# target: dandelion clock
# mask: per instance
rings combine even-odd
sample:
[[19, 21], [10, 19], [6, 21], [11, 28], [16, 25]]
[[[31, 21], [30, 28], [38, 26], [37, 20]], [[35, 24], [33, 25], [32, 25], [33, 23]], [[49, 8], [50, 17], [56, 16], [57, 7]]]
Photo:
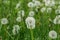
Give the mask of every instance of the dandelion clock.
[[24, 10], [20, 10], [19, 12], [18, 10], [17, 16], [20, 16], [24, 17], [25, 13], [25, 11]]
[[53, 21], [54, 24], [60, 24], [60, 15], [57, 15]]
[[28, 5], [28, 7], [33, 8], [34, 7], [34, 3], [33, 2], [29, 2]]
[[6, 18], [2, 18], [1, 20], [1, 24], [8, 24], [8, 19]]
[[25, 21], [26, 21], [27, 28], [30, 29], [34, 29], [35, 27], [35, 19], [32, 17], [27, 17]]
[[46, 11], [46, 7], [42, 7], [41, 10], [42, 14], [43, 13]]
[[30, 29], [31, 36], [31, 40], [34, 40], [33, 31], [32, 29], [35, 29], [35, 19], [32, 17], [27, 17], [25, 21], [26, 21], [27, 28]]
[[20, 6], [20, 2], [16, 4], [16, 8], [17, 10]]
[[57, 32], [53, 30], [49, 32], [49, 37], [52, 39], [56, 39], [57, 37]]
[[34, 11], [30, 11], [29, 13], [29, 17], [30, 15], [31, 17], [35, 15], [35, 12]]
[[21, 22], [21, 17], [17, 17], [16, 20], [17, 22]]
[[18, 25], [14, 25], [13, 28], [12, 32], [14, 36], [15, 35], [18, 34], [20, 29], [20, 26]]
[[37, 7], [39, 7], [41, 5], [40, 1], [34, 1], [34, 5]]

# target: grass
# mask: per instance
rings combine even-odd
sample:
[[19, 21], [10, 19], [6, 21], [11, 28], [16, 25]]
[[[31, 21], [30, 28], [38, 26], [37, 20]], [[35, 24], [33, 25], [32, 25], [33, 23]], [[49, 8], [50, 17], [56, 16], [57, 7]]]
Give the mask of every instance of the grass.
[[[2, 36], [2, 40], [31, 40], [31, 36], [30, 36], [30, 30], [26, 28], [25, 20], [28, 15], [28, 14], [30, 10], [30, 8], [27, 7], [27, 3], [32, 0], [10, 0], [10, 3], [5, 4], [3, 3], [3, 0], [0, 0], [0, 19], [5, 17], [8, 18], [9, 21], [9, 24], [6, 25], [3, 25], [0, 23], [0, 27], [1, 29], [0, 29], [0, 36]], [[58, 36], [57, 39], [54, 39], [54, 40], [60, 40], [60, 25], [56, 25], [49, 21], [49, 18], [51, 18], [53, 20], [55, 17], [56, 15], [54, 11], [54, 8], [53, 8], [53, 11], [49, 14], [48, 13], [42, 13], [40, 11], [39, 12], [35, 12], [35, 16], [34, 17], [36, 19], [36, 28], [33, 31], [34, 34], [33, 35], [34, 36], [34, 40], [49, 40], [49, 36], [48, 36], [49, 31], [54, 30], [58, 33]], [[23, 18], [23, 21], [21, 23], [19, 23], [15, 21], [16, 17], [17, 17], [17, 12], [22, 9], [25, 10], [25, 17]], [[17, 24], [21, 26], [21, 29], [19, 33], [20, 33], [14, 36], [12, 35], [12, 28], [13, 28], [13, 25]], [[21, 1], [22, 5], [21, 5], [22, 7], [19, 8], [18, 10], [15, 9], [15, 7], [18, 2]], [[9, 29], [7, 30], [7, 27], [9, 26]], [[49, 25], [51, 26], [49, 27]], [[11, 16], [10, 16], [11, 13]], [[2, 28], [1, 27], [2, 27]]]

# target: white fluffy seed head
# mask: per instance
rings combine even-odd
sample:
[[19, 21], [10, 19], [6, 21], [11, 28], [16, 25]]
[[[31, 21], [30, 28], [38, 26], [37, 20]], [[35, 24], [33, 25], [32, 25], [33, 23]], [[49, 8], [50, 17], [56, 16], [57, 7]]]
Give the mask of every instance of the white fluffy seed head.
[[60, 9], [58, 9], [56, 10], [55, 11], [56, 14], [60, 14]]
[[56, 39], [57, 37], [57, 32], [53, 30], [49, 32], [49, 37], [52, 39]]
[[51, 13], [52, 12], [52, 8], [48, 7], [50, 8], [47, 8], [47, 13]]
[[28, 5], [28, 7], [33, 8], [34, 7], [34, 3], [33, 2], [29, 2]]
[[58, 15], [58, 17], [57, 15], [53, 21], [54, 24], [60, 24], [60, 15]]
[[13, 29], [20, 30], [20, 26], [19, 25], [15, 25], [14, 24]]
[[6, 18], [2, 18], [1, 20], [1, 24], [8, 24], [8, 19]]
[[29, 14], [29, 16], [34, 16], [35, 12], [34, 14], [34, 11], [30, 11]]
[[12, 32], [14, 36], [15, 35], [18, 34], [20, 29], [20, 26], [18, 25], [14, 25], [13, 28]]
[[27, 17], [25, 21], [26, 21], [27, 28], [30, 29], [34, 29], [35, 27], [35, 19], [32, 17]]
[[50, 6], [55, 6], [55, 1], [54, 0], [50, 2]]
[[41, 5], [40, 1], [35, 1], [34, 4], [36, 7], [40, 6]]
[[25, 15], [25, 11], [24, 10], [20, 10], [20, 12], [19, 10], [17, 16], [20, 16], [24, 17]]
[[17, 10], [20, 6], [20, 2], [16, 4], [16, 8]]
[[56, 19], [56, 17], [53, 21], [54, 24], [57, 24]]
[[55, 6], [55, 1], [53, 0], [45, 0], [44, 3], [45, 1], [45, 6], [51, 6], [49, 7], [54, 6]]
[[17, 23], [18, 22], [22, 22], [20, 21], [22, 20], [20, 16], [16, 18]]
[[49, 6], [50, 2], [50, 0], [42, 0], [45, 2], [45, 6]]
[[44, 13], [46, 11], [46, 7], [42, 7], [44, 8], [41, 8], [41, 12]]

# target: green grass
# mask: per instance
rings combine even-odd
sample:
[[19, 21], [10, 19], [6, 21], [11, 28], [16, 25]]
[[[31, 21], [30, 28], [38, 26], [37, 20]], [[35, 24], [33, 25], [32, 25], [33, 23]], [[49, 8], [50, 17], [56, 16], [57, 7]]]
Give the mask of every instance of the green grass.
[[[25, 22], [26, 17], [27, 17], [30, 10], [27, 6], [27, 3], [32, 0], [10, 0], [10, 3], [5, 4], [4, 5], [3, 0], [0, 0], [0, 19], [5, 17], [8, 18], [9, 22], [10, 23], [6, 25], [2, 25], [0, 22], [0, 27], [2, 27], [2, 29], [0, 29], [0, 36], [2, 36], [2, 40], [18, 40], [16, 39], [21, 40], [31, 40], [30, 31], [31, 30], [27, 29]], [[34, 35], [34, 40], [49, 40], [49, 36], [48, 35], [49, 31], [54, 30], [58, 33], [58, 35], [57, 39], [53, 39], [56, 40], [60, 40], [60, 25], [56, 25], [49, 21], [49, 17], [50, 18], [53, 20], [54, 19], [56, 15], [54, 11], [55, 9], [53, 7], [53, 10], [50, 14], [46, 13], [41, 13], [39, 9], [39, 12], [35, 12], [35, 16], [34, 17], [36, 20], [36, 27], [37, 28], [33, 29], [33, 34], [34, 32], [33, 37]], [[19, 23], [15, 21], [15, 20], [17, 16], [17, 12], [22, 9], [25, 10], [25, 17], [24, 17], [22, 22]], [[20, 30], [19, 34], [18, 34], [14, 36], [12, 35], [12, 31], [13, 25], [14, 25], [17, 24], [21, 26], [21, 30]], [[16, 4], [20, 1], [21, 1], [22, 5], [21, 4], [22, 8], [21, 6], [17, 11], [15, 8]], [[7, 28], [9, 25], [9, 30], [7, 30]], [[8, 15], [11, 14], [11, 16]], [[50, 27], [48, 26], [51, 25]], [[10, 37], [9, 35], [10, 33]], [[8, 33], [7, 34], [7, 32], [8, 32]]]

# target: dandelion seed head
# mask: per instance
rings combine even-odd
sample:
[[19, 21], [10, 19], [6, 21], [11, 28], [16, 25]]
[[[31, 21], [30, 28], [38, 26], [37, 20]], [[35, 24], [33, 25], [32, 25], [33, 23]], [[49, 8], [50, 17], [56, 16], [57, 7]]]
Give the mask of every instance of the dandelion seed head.
[[34, 11], [30, 11], [29, 14], [29, 16], [34, 16], [35, 12]]
[[24, 17], [25, 13], [25, 11], [24, 10], [20, 10], [19, 12], [18, 10], [17, 16], [20, 16]]
[[47, 8], [47, 13], [51, 13], [52, 12], [52, 8]]
[[20, 2], [16, 4], [16, 8], [17, 10], [20, 6], [21, 5]]
[[20, 29], [20, 26], [18, 25], [14, 25], [13, 28], [12, 32], [14, 36], [15, 35], [18, 34]]
[[42, 7], [44, 8], [41, 8], [41, 11], [42, 13], [46, 11], [46, 7]]
[[8, 19], [6, 18], [2, 18], [1, 20], [1, 24], [8, 24]]
[[49, 7], [54, 6], [55, 6], [55, 1], [53, 0], [45, 0], [44, 3], [45, 1], [45, 6], [51, 6]]
[[55, 11], [56, 14], [60, 14], [60, 9], [58, 9], [56, 10]]
[[60, 15], [58, 15], [58, 17], [57, 15], [53, 21], [54, 24], [60, 24]]
[[40, 1], [35, 1], [34, 4], [36, 7], [40, 6], [41, 5]]
[[34, 7], [34, 3], [33, 2], [29, 2], [28, 5], [28, 7], [33, 8]]
[[49, 37], [53, 39], [56, 39], [57, 37], [57, 32], [53, 30], [49, 32]]
[[16, 18], [17, 23], [18, 22], [22, 22], [20, 21], [22, 20], [20, 16]]
[[27, 28], [30, 29], [34, 29], [35, 27], [35, 19], [32, 17], [27, 17], [25, 21], [26, 21]]

